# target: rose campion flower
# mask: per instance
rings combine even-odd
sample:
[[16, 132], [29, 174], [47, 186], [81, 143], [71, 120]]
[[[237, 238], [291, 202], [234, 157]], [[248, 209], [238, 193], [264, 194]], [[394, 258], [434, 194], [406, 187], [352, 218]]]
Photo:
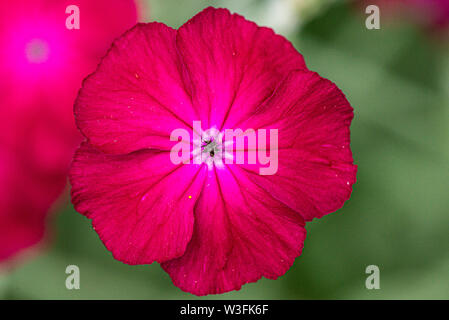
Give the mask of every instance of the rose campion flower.
[[[44, 235], [48, 214], [64, 189], [71, 160], [81, 138], [73, 120], [73, 102], [86, 74], [93, 71], [113, 40], [136, 23], [137, 14], [135, 1], [127, 0], [114, 1], [114, 5], [105, 0], [96, 1], [84, 0], [71, 1], [37, 0], [32, 1], [17, 0], [0, 2], [0, 94], [0, 113], [2, 122], [0, 136], [0, 262], [6, 261], [39, 242]], [[80, 11], [80, 30], [67, 30], [65, 21], [69, 16], [65, 9], [70, 5], [77, 5]]]
[[[262, 277], [275, 279], [284, 274], [301, 253], [306, 234], [305, 222], [338, 210], [350, 196], [356, 175], [350, 145], [350, 124], [353, 117], [353, 110], [342, 92], [331, 82], [308, 70], [302, 57], [286, 39], [225, 9], [207, 8], [176, 30], [159, 23], [138, 24], [116, 41], [95, 72], [85, 80], [75, 103], [75, 116], [78, 127], [86, 138], [76, 153], [70, 174], [72, 189], [72, 201], [77, 211], [92, 220], [93, 227], [116, 259], [131, 265], [158, 262], [179, 288], [196, 295], [216, 294], [240, 289], [243, 284], [256, 281]], [[204, 148], [212, 165], [176, 163], [170, 160], [171, 149], [180, 142], [169, 138], [174, 130], [181, 129], [192, 132], [194, 121], [201, 121], [202, 130], [213, 128], [222, 133], [225, 129], [278, 129], [278, 170], [272, 175], [259, 175], [260, 163], [219, 165], [214, 152], [219, 146]]]

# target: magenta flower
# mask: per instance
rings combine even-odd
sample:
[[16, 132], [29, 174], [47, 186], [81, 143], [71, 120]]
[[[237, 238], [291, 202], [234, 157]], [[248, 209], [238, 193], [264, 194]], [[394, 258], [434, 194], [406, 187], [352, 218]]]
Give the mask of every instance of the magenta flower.
[[[0, 135], [0, 262], [6, 261], [39, 242], [43, 237], [48, 214], [66, 185], [67, 175], [74, 151], [82, 140], [73, 120], [73, 103], [85, 74], [93, 71], [115, 37], [134, 25], [137, 17], [136, 6], [133, 0], [120, 0], [111, 5], [110, 1], [70, 0], [1, 1], [0, 4], [0, 101], [0, 114], [2, 121]], [[80, 30], [68, 30], [65, 22], [68, 16], [65, 9], [70, 5], [77, 5], [80, 11]]]
[[[342, 92], [332, 83], [306, 68], [303, 58], [286, 39], [237, 15], [223, 9], [207, 8], [177, 30], [159, 23], [139, 24], [117, 40], [94, 74], [86, 79], [75, 104], [76, 124], [87, 139], [77, 151], [71, 171], [72, 197], [76, 210], [92, 220], [93, 227], [116, 259], [128, 264], [150, 264], [156, 261], [168, 272], [177, 287], [197, 295], [215, 294], [239, 289], [243, 284], [256, 281], [262, 277], [275, 279], [286, 272], [301, 253], [306, 233], [305, 222], [338, 210], [350, 196], [356, 173], [350, 149], [350, 125], [353, 115], [352, 109]], [[277, 149], [270, 139], [270, 155], [277, 154], [278, 162], [275, 174], [261, 175], [262, 161], [250, 164], [226, 164], [217, 155], [226, 144], [218, 142], [218, 135], [203, 136], [199, 145], [190, 140], [188, 161], [197, 159], [197, 149], [204, 156], [199, 162], [175, 163], [171, 160], [172, 149], [183, 142], [172, 138], [175, 131], [199, 133], [194, 124], [201, 120], [202, 131], [213, 128], [220, 134], [229, 129], [255, 130], [276, 129], [278, 133]]]

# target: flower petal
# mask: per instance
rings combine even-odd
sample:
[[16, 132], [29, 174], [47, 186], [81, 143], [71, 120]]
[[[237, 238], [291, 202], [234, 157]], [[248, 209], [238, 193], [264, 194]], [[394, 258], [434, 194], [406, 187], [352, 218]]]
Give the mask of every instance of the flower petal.
[[147, 24], [139, 24], [115, 41], [112, 47], [95, 72], [89, 77], [85, 81], [75, 104], [75, 115], [77, 125], [92, 145], [107, 153], [122, 154], [145, 148], [157, 148], [168, 150], [173, 144], [169, 139], [171, 131], [176, 128], [190, 129], [193, 119], [197, 119], [191, 106], [190, 98], [187, 94], [180, 76], [181, 62], [179, 61], [175, 44], [176, 31], [160, 23], [151, 23]]
[[295, 212], [275, 199], [240, 173], [236, 166], [235, 171], [227, 170], [209, 170], [206, 184], [195, 207], [195, 223], [192, 238], [183, 256], [162, 264], [163, 269], [168, 272], [175, 285], [186, 291], [197, 295], [216, 294], [239, 289], [243, 284], [256, 281], [262, 277], [275, 279], [286, 272], [301, 253], [306, 233], [303, 219]]
[[0, 145], [0, 258], [0, 264], [13, 256], [18, 252], [39, 242], [44, 235], [47, 212], [58, 193], [63, 186], [61, 184], [54, 181], [47, 182], [32, 175], [26, 166], [22, 165], [21, 160], [13, 153]]
[[129, 264], [148, 264], [156, 261], [161, 262], [178, 257], [184, 253], [185, 248], [191, 237], [193, 226], [193, 206], [201, 190], [205, 175], [205, 168], [196, 166], [174, 165], [170, 162], [169, 153], [150, 150], [144, 150], [128, 155], [111, 155], [105, 154], [84, 142], [76, 153], [70, 176], [72, 187], [72, 200], [76, 210], [92, 220], [93, 226], [106, 246], [113, 254], [116, 259]]
[[277, 129], [279, 138], [278, 165], [277, 174], [264, 176], [259, 174], [260, 165], [243, 165], [249, 178], [279, 200], [301, 214], [306, 221], [321, 217], [342, 207], [343, 203], [350, 197], [352, 186], [355, 182], [357, 168], [354, 164], [350, 147], [350, 132], [349, 128], [353, 115], [353, 110], [343, 93], [331, 82], [310, 71], [295, 71], [290, 74], [266, 103], [260, 106], [249, 120], [241, 124], [242, 128], [267, 129]]
[[234, 122], [245, 118], [263, 101], [270, 96], [277, 85], [292, 70], [306, 68], [303, 58], [287, 40], [281, 36], [277, 35], [269, 28], [259, 27], [254, 23], [246, 20], [238, 14], [232, 14], [226, 9], [207, 8], [179, 28], [177, 36], [177, 45], [187, 71], [184, 75], [192, 93], [193, 104], [198, 111], [202, 123], [205, 128], [217, 127], [218, 129], [223, 128], [225, 121], [230, 128]]

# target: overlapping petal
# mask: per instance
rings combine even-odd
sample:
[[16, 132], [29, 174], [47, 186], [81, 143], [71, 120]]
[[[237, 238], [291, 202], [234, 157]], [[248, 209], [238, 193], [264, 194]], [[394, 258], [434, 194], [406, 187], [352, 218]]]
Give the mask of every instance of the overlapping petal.
[[[76, 103], [75, 112], [78, 126], [92, 144], [106, 152], [119, 154], [146, 148], [168, 149], [173, 145], [167, 138], [174, 128], [190, 129], [193, 120], [201, 120], [205, 127], [223, 127], [226, 121], [230, 123], [244, 119], [264, 100], [271, 95], [278, 83], [292, 70], [306, 68], [303, 58], [286, 39], [273, 33], [271, 29], [260, 27], [236, 14], [231, 15], [228, 10], [208, 8], [181, 27], [178, 32], [160, 23], [140, 24], [116, 41], [114, 45], [97, 70], [84, 84]], [[101, 92], [108, 92], [107, 97]]]
[[275, 279], [286, 272], [301, 253], [306, 233], [302, 217], [274, 198], [240, 173], [237, 166], [230, 170], [209, 170], [206, 183], [195, 208], [195, 223], [192, 238], [183, 257], [166, 262], [162, 266], [170, 275], [174, 283], [183, 290], [199, 295], [223, 293], [232, 290], [238, 290], [243, 284], [256, 281], [262, 277]]
[[353, 162], [352, 154], [349, 146], [350, 140], [349, 126], [353, 117], [353, 110], [343, 93], [331, 82], [310, 71], [294, 71], [287, 77], [268, 100], [256, 110], [251, 118], [240, 124], [242, 128], [269, 129], [277, 129], [279, 137], [278, 154], [278, 172], [273, 175], [259, 175], [260, 165], [243, 165], [249, 178], [277, 198], [302, 215], [307, 221], [335, 211], [340, 208], [350, 196], [355, 179], [357, 169]]
[[84, 142], [76, 154], [70, 176], [72, 187], [72, 200], [76, 210], [92, 220], [93, 226], [106, 246], [118, 260], [131, 264], [149, 264], [155, 261], [162, 262], [178, 257], [184, 253], [185, 248], [191, 237], [193, 226], [193, 207], [199, 195], [205, 176], [205, 168], [171, 164], [168, 152], [145, 150], [129, 155], [107, 155]]
[[237, 14], [232, 14], [226, 9], [207, 8], [188, 21], [178, 30], [177, 41], [177, 46], [187, 72], [183, 74], [192, 93], [193, 105], [199, 112], [201, 122], [207, 128], [216, 127], [220, 130], [225, 124], [231, 128], [235, 122], [248, 117], [255, 108], [268, 97], [283, 78], [292, 70], [306, 68], [302, 55], [297, 52], [290, 42], [281, 36], [276, 35], [270, 28], [260, 27]]
[[85, 80], [75, 105], [75, 113], [77, 124], [91, 144], [106, 152], [117, 154], [122, 154], [145, 148], [156, 148], [169, 150], [173, 144], [170, 140], [170, 132], [176, 128], [189, 129], [196, 116], [181, 78], [182, 68], [175, 43], [176, 31], [160, 23], [150, 23], [148, 24], [139, 24], [117, 40], [94, 74]]

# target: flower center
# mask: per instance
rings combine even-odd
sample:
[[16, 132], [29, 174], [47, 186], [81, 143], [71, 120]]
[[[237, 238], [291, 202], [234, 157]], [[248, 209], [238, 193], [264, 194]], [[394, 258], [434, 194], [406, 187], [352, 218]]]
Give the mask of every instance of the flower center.
[[25, 51], [26, 56], [27, 60], [31, 63], [42, 63], [48, 60], [49, 56], [49, 48], [48, 44], [44, 41], [39, 39], [33, 39], [26, 44]]
[[211, 140], [203, 141], [202, 150], [203, 153], [209, 154], [210, 157], [214, 157], [216, 152], [216, 151], [220, 151], [217, 143], [213, 138], [209, 139]]

